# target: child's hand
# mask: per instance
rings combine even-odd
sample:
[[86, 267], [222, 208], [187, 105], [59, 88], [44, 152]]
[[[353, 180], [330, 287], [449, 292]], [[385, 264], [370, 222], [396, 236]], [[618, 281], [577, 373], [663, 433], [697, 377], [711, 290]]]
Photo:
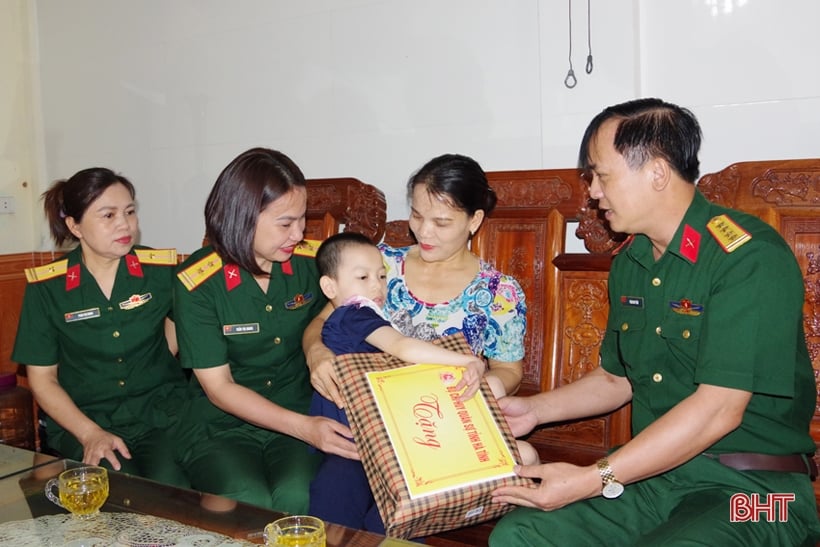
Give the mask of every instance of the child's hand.
[[462, 402], [471, 398], [478, 392], [481, 380], [486, 370], [486, 364], [484, 360], [475, 356], [465, 365], [461, 380], [456, 387], [458, 389], [464, 389], [459, 398]]

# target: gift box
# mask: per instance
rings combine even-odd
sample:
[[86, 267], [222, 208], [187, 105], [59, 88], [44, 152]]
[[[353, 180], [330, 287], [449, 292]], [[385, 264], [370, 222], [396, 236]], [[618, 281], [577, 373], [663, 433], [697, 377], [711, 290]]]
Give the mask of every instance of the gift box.
[[[424, 388], [418, 394], [418, 382], [405, 381], [401, 376], [415, 373], [415, 367], [385, 353], [357, 353], [338, 356], [334, 366], [358, 450], [388, 536], [406, 539], [429, 535], [494, 519], [511, 510], [514, 506], [492, 502], [491, 491], [503, 485], [532, 486], [532, 480], [513, 475], [511, 468], [520, 461], [515, 441], [486, 381], [482, 381], [479, 394], [465, 406], [451, 388], [459, 377], [448, 377], [447, 367], [440, 374], [444, 387]], [[461, 333], [436, 340], [436, 344], [457, 352], [471, 353]], [[439, 463], [430, 465], [428, 456], [418, 456], [427, 447]], [[396, 428], [403, 429], [402, 420], [416, 420], [398, 437]], [[446, 465], [454, 462], [460, 469], [456, 472]], [[395, 370], [396, 374], [386, 375], [380, 372]], [[390, 383], [381, 385], [386, 376]]]

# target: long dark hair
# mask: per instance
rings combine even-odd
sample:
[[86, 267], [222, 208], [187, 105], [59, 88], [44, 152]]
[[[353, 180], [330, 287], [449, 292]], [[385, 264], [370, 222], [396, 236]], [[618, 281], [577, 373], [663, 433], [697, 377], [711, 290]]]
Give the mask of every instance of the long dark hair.
[[304, 174], [291, 159], [281, 152], [265, 148], [252, 148], [239, 155], [226, 166], [218, 177], [205, 205], [206, 237], [223, 261], [234, 263], [253, 274], [260, 275], [264, 273], [255, 260], [253, 244], [259, 213], [272, 202], [297, 187], [306, 187]]
[[79, 171], [69, 178], [55, 181], [49, 189], [42, 194], [43, 204], [51, 235], [55, 243], [59, 248], [63, 243], [78, 241], [68, 228], [65, 221], [66, 217], [72, 217], [76, 223], [81, 222], [83, 216], [88, 208], [106, 189], [115, 184], [121, 184], [127, 188], [133, 200], [135, 196], [135, 188], [129, 180], [107, 168], [93, 167]]

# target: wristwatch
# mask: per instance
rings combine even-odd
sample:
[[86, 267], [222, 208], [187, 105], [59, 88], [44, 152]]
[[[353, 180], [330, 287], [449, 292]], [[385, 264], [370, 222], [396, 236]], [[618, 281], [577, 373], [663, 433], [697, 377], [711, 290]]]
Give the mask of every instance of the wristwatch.
[[597, 467], [602, 480], [602, 491], [601, 493], [604, 498], [611, 499], [619, 497], [624, 492], [624, 485], [617, 480], [607, 458], [605, 457], [597, 460]]

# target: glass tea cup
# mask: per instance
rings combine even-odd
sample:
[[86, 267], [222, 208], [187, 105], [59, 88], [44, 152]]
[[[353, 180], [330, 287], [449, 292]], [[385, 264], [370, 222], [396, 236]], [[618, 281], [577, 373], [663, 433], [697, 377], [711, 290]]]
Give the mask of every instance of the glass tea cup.
[[[50, 479], [45, 486], [45, 493], [49, 500], [68, 511], [75, 517], [81, 519], [88, 519], [97, 514], [109, 496], [109, 483], [107, 469], [97, 466], [84, 466], [63, 471], [57, 478]], [[59, 497], [54, 495], [53, 489], [57, 487]]]
[[318, 517], [294, 515], [281, 518], [268, 524], [264, 530], [265, 546], [312, 547], [326, 547], [326, 535], [324, 523]]

